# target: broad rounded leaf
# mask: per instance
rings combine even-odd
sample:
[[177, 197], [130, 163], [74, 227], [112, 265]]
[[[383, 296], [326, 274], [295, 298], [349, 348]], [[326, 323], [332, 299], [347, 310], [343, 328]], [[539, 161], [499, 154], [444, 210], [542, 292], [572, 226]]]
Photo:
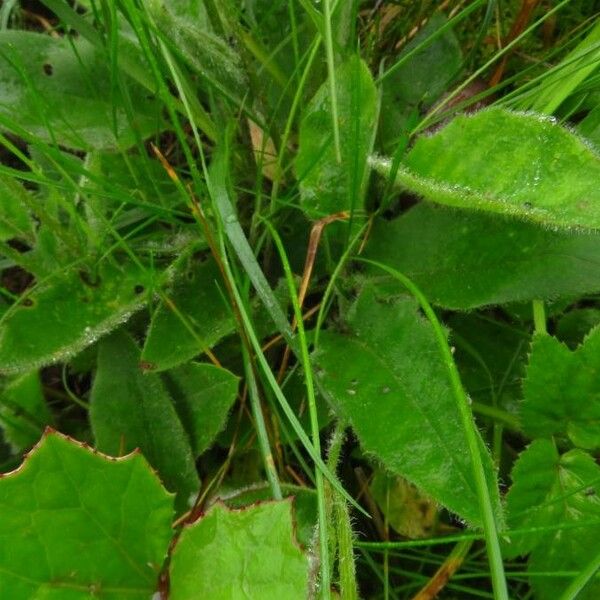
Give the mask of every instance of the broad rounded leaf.
[[32, 370], [38, 367], [62, 361], [74, 355], [128, 319], [131, 314], [141, 308], [145, 302], [143, 291], [148, 276], [134, 267], [120, 268], [104, 263], [93, 276], [81, 271], [72, 270], [65, 273], [56, 272], [44, 285], [30, 293], [18, 304], [7, 311], [0, 323], [0, 373], [5, 374]]
[[213, 600], [237, 600], [241, 598], [271, 598], [279, 600], [300, 600], [308, 597], [308, 560], [295, 541], [290, 501], [260, 503], [241, 510], [230, 510], [222, 505], [216, 505], [196, 523], [184, 529], [172, 555], [170, 570], [170, 600], [195, 600], [199, 598], [209, 598]]
[[0, 477], [0, 597], [12, 600], [28, 600], [35, 598], [54, 600], [81, 600], [93, 598], [104, 600], [121, 600], [125, 598], [148, 600], [156, 589], [158, 576], [172, 536], [173, 498], [164, 489], [142, 456], [135, 454], [116, 459], [101, 455], [57, 433], [47, 433], [18, 470]]
[[131, 100], [135, 107], [135, 113], [130, 120], [114, 91], [105, 55], [83, 39], [54, 38], [48, 35], [21, 31], [1, 31], [0, 36], [0, 81], [0, 104], [1, 128], [6, 129], [23, 129], [33, 136], [49, 142], [56, 142], [68, 147], [85, 150], [122, 148], [132, 145], [136, 139], [134, 132], [142, 138], [159, 130], [163, 123], [159, 107], [138, 86], [130, 85]]
[[600, 291], [600, 234], [551, 231], [536, 225], [495, 215], [461, 211], [421, 203], [393, 222], [379, 221], [373, 228], [366, 251], [367, 256], [397, 269], [412, 279], [433, 303], [452, 309], [468, 309], [486, 305], [537, 299], [553, 299]]
[[[397, 174], [396, 182], [401, 186], [434, 202], [460, 207], [513, 215], [551, 226], [595, 228], [600, 227], [600, 158], [594, 149], [581, 138], [555, 122], [552, 118], [528, 113], [516, 113], [494, 107], [469, 116], [458, 116], [440, 132], [419, 138]], [[373, 163], [377, 170], [387, 176], [392, 166], [387, 160], [374, 159]]]
[[[347, 322], [350, 332], [343, 334], [326, 331], [321, 334], [318, 347], [313, 356], [319, 387], [339, 415], [350, 422], [365, 452], [384, 464], [388, 470], [409, 480], [434, 499], [473, 525], [481, 525], [481, 517], [471, 459], [457, 404], [450, 387], [449, 378], [430, 323], [419, 314], [416, 302], [407, 296], [390, 298], [372, 286], [366, 286], [349, 312]], [[494, 470], [488, 451], [481, 442], [480, 449], [496, 514], [501, 521], [501, 508]]]

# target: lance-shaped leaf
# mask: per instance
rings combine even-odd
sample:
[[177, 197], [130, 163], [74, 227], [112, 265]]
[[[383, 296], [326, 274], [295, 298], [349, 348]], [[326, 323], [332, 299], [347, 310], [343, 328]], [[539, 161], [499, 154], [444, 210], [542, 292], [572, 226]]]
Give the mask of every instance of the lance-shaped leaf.
[[452, 309], [467, 309], [485, 305], [537, 299], [553, 299], [600, 291], [600, 234], [552, 231], [529, 223], [488, 214], [460, 211], [421, 203], [393, 222], [379, 221], [373, 228], [366, 251], [367, 256], [397, 269], [412, 279], [433, 303]]
[[[419, 314], [416, 302], [407, 296], [389, 297], [367, 284], [349, 311], [346, 319], [347, 333], [322, 332], [313, 358], [320, 388], [338, 414], [352, 425], [365, 452], [384, 464], [388, 470], [409, 480], [438, 502], [474, 525], [481, 525], [481, 519], [471, 459], [458, 408], [450, 387], [449, 378], [430, 323]], [[489, 454], [482, 442], [480, 447], [495, 512], [500, 520], [501, 511], [496, 479]]]
[[[396, 181], [400, 186], [418, 194], [431, 201], [448, 205], [512, 215], [556, 227], [600, 228], [600, 158], [594, 149], [581, 138], [548, 117], [526, 113], [516, 113], [498, 108], [480, 111], [472, 116], [459, 116], [440, 132], [419, 138], [398, 173]], [[374, 159], [373, 163], [376, 169], [387, 176], [392, 166], [387, 160]]]
[[135, 133], [142, 138], [159, 130], [163, 123], [159, 107], [145, 92], [124, 78], [123, 83], [128, 86], [136, 114], [127, 115], [123, 104], [115, 93], [105, 55], [85, 40], [67, 37], [59, 39], [37, 33], [9, 30], [0, 32], [0, 121], [2, 129], [10, 129], [17, 133], [22, 129], [32, 136], [50, 142], [56, 142], [67, 147], [85, 150], [125, 148], [135, 143]]
[[[598, 551], [598, 540], [600, 536], [600, 468], [591, 456], [580, 450], [573, 450], [560, 457], [552, 441], [546, 440], [536, 440], [522, 453], [514, 467], [512, 475], [513, 484], [507, 496], [508, 523], [511, 529], [524, 529], [539, 528], [538, 533], [512, 534], [504, 552], [510, 557], [531, 552], [528, 569], [532, 572], [579, 572]], [[567, 587], [572, 577], [531, 577], [531, 584], [540, 600], [553, 600], [561, 596], [561, 592]], [[577, 598], [581, 600], [592, 600], [600, 596], [600, 581], [596, 578]]]
[[260, 503], [241, 510], [230, 510], [222, 505], [216, 505], [196, 523], [184, 529], [172, 555], [170, 570], [170, 599], [175, 600], [191, 600], [201, 597], [213, 600], [232, 600], [240, 597], [241, 592], [245, 598], [276, 598], [280, 600], [297, 600], [308, 597], [308, 560], [295, 541], [290, 501]]
[[0, 373], [13, 373], [27, 371], [67, 359], [93, 343], [123, 322], [145, 303], [144, 291], [148, 285], [148, 275], [131, 265], [126, 268], [120, 268], [104, 262], [92, 276], [86, 271], [71, 270], [64, 273], [57, 272], [38, 288], [28, 293], [15, 305], [5, 313], [0, 324]]
[[372, 146], [376, 122], [378, 101], [376, 88], [368, 68], [360, 58], [353, 56], [336, 71], [336, 85], [340, 139], [341, 161], [337, 161], [333, 140], [330, 92], [328, 82], [324, 83], [306, 108], [300, 127], [298, 152], [295, 165], [300, 183], [301, 204], [308, 216], [317, 219], [330, 214], [346, 210], [363, 208], [363, 197], [369, 171], [367, 159]]
[[595, 449], [600, 447], [600, 328], [595, 328], [578, 348], [573, 351], [553, 337], [546, 335], [535, 335], [533, 342], [524, 387], [524, 401], [520, 408], [524, 431], [532, 437], [548, 437], [558, 434], [567, 434], [573, 443], [581, 448]]
[[99, 343], [97, 372], [93, 384], [91, 396], [90, 419], [97, 446], [101, 451], [116, 455], [138, 448], [158, 472], [168, 489], [178, 493], [179, 507], [185, 508], [188, 500], [200, 488], [189, 439], [159, 375], [142, 373], [139, 365], [140, 357], [139, 348], [127, 333], [119, 330]]
[[239, 379], [228, 370], [207, 364], [191, 362], [168, 371], [163, 375], [166, 385], [173, 398], [177, 412], [189, 436], [194, 455], [198, 456], [208, 449], [216, 437], [225, 426], [229, 412], [233, 403], [236, 399]]
[[0, 477], [0, 597], [15, 600], [38, 598], [77, 600], [96, 598], [104, 600], [120, 600], [127, 598], [148, 600], [157, 588], [158, 576], [172, 536], [173, 497], [167, 493], [142, 456], [135, 454], [116, 459], [101, 455], [56, 433], [48, 433], [34, 449], [18, 470]]

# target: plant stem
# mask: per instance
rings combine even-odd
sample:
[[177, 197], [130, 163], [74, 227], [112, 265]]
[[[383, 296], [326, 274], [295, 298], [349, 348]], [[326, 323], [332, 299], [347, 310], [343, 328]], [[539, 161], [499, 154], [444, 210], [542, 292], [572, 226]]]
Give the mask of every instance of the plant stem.
[[279, 501], [283, 498], [280, 485], [271, 450], [263, 414], [256, 380], [251, 362], [246, 347], [242, 345], [245, 373], [252, 412], [255, 423], [256, 430], [264, 466], [274, 499]]
[[[317, 409], [314, 382], [303, 318], [291, 268], [280, 236], [272, 225], [266, 221], [280, 256], [289, 290], [296, 322], [300, 344], [300, 352], [306, 389], [311, 428], [312, 443], [316, 454], [321, 455], [320, 432]], [[319, 533], [321, 568], [321, 598], [330, 599], [331, 578], [329, 556], [329, 544], [327, 536], [328, 524], [325, 490], [321, 471], [316, 467], [315, 472], [318, 506]]]
[[325, 38], [330, 96], [333, 130], [335, 153], [337, 162], [341, 164], [341, 152], [337, 105], [337, 97], [335, 73], [331, 19], [331, 9], [330, 0], [324, 0], [324, 16]]
[[543, 301], [539, 300], [533, 300], [532, 303], [533, 313], [534, 327], [535, 333], [540, 334], [547, 334], [546, 320], [545, 309]]

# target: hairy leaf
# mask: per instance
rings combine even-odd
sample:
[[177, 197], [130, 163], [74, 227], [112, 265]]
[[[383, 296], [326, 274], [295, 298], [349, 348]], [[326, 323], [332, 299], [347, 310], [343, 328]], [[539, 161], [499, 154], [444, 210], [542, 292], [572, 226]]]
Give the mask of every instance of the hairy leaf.
[[227, 370], [207, 364], [191, 362], [168, 371], [164, 375], [167, 387], [173, 398], [177, 412], [189, 436], [193, 452], [196, 457], [207, 450], [224, 427], [231, 407], [236, 398], [240, 379]]
[[236, 600], [242, 591], [245, 598], [276, 598], [280, 600], [297, 600], [308, 596], [308, 560], [294, 540], [294, 535], [290, 501], [257, 504], [238, 511], [232, 511], [221, 505], [216, 505], [196, 523], [184, 529], [172, 555], [170, 570], [170, 599], [175, 600], [194, 600], [200, 596], [216, 600]]
[[[399, 169], [396, 180], [399, 185], [434, 202], [454, 206], [517, 216], [551, 226], [594, 228], [600, 227], [600, 190], [597, 184], [600, 177], [600, 158], [594, 149], [580, 138], [548, 117], [526, 113], [515, 113], [498, 108], [481, 111], [471, 116], [459, 116], [437, 134], [420, 137], [406, 158], [405, 165]], [[373, 161], [376, 170], [387, 176], [391, 167], [388, 161], [377, 159]]]
[[[508, 521], [510, 528], [540, 528], [540, 532], [510, 536], [511, 544], [506, 546], [506, 555], [513, 556], [531, 552], [528, 569], [533, 572], [579, 571], [598, 550], [598, 539], [600, 535], [600, 468], [590, 456], [581, 450], [573, 450], [560, 457], [552, 441], [547, 440], [536, 440], [522, 453], [514, 467], [512, 475], [513, 484], [507, 496]], [[531, 584], [540, 600], [555, 600], [570, 583], [570, 577], [531, 577]], [[600, 581], [597, 579], [576, 597], [580, 600], [593, 600], [600, 594]]]
[[[319, 385], [322, 391], [342, 418], [350, 422], [366, 452], [385, 465], [391, 472], [404, 477], [449, 509], [474, 525], [481, 525], [481, 520], [471, 460], [457, 405], [450, 387], [449, 378], [430, 323], [419, 314], [415, 301], [405, 296], [391, 298], [379, 293], [373, 286], [366, 286], [347, 315], [348, 334], [326, 331], [321, 334], [318, 347], [313, 356]], [[500, 516], [501, 510], [495, 475], [490, 456], [482, 442], [481, 449], [495, 512]]]
[[372, 146], [378, 106], [377, 92], [369, 70], [362, 60], [354, 55], [336, 71], [338, 117], [341, 147], [341, 162], [337, 162], [333, 141], [331, 106], [328, 82], [324, 83], [306, 108], [300, 127], [298, 152], [295, 166], [300, 181], [301, 205], [309, 217], [317, 219], [330, 214], [346, 210], [363, 208], [363, 199], [369, 171], [367, 158]]
[[399, 65], [382, 81], [382, 103], [379, 130], [380, 141], [384, 151], [393, 151], [398, 142], [398, 136], [409, 134], [407, 130], [410, 116], [430, 106], [437, 100], [461, 69], [463, 59], [459, 43], [452, 29], [447, 29], [425, 46], [415, 51], [427, 39], [447, 24], [447, 20], [440, 11], [433, 14], [426, 24], [404, 48], [397, 58]]
[[248, 87], [247, 76], [240, 57], [227, 41], [216, 35], [208, 28], [209, 22], [205, 15], [206, 10], [203, 5], [194, 17], [184, 14], [193, 10], [189, 6], [188, 11], [183, 11], [181, 6], [166, 6], [172, 2], [164, 3], [154, 0], [150, 4], [160, 30], [164, 33], [184, 59], [209, 85], [240, 105]]
[[141, 292], [148, 283], [146, 274], [134, 267], [120, 268], [108, 263], [103, 263], [94, 274], [73, 269], [63, 273], [58, 271], [7, 311], [0, 322], [0, 373], [12, 373], [28, 371], [69, 358], [97, 340], [128, 319], [130, 315], [144, 306], [145, 298]]
[[5, 384], [0, 392], [0, 426], [3, 430], [4, 438], [16, 449], [21, 451], [30, 447], [40, 438], [46, 426], [52, 424], [52, 416], [47, 405], [43, 394], [39, 374], [36, 370], [32, 372], [10, 378]]
[[219, 284], [221, 277], [214, 261], [210, 260], [185, 273], [175, 282], [172, 294], [167, 302], [162, 302], [154, 315], [148, 331], [142, 354], [142, 360], [146, 370], [165, 370], [185, 362], [209, 348], [234, 330], [235, 324], [230, 310], [225, 301]]
[[17, 239], [31, 243], [34, 237], [33, 228], [33, 224], [27, 206], [23, 201], [22, 196], [27, 193], [21, 185], [12, 178], [6, 176], [0, 175], [0, 241], [4, 242], [11, 239]]
[[91, 394], [90, 420], [97, 446], [101, 451], [116, 455], [139, 448], [150, 463], [159, 473], [167, 488], [179, 495], [179, 506], [185, 507], [189, 497], [198, 491], [199, 483], [189, 439], [181, 423], [170, 398], [158, 374], [143, 374], [139, 366], [140, 354], [138, 347], [127, 333], [119, 331], [104, 339], [99, 345], [97, 370]]
[[596, 449], [600, 447], [600, 329], [596, 327], [574, 352], [551, 336], [539, 334], [534, 337], [524, 387], [524, 401], [521, 406], [521, 416], [525, 432], [532, 437], [547, 437], [558, 434], [567, 434], [575, 445], [587, 449]]
[[365, 255], [395, 268], [411, 278], [433, 303], [452, 309], [468, 309], [486, 305], [537, 299], [550, 299], [600, 291], [600, 235], [589, 233], [571, 233], [552, 231], [525, 222], [482, 213], [472, 213], [423, 204], [413, 208], [401, 217], [391, 222], [380, 221], [374, 226]]
[[98, 454], [56, 433], [46, 434], [19, 469], [0, 478], [0, 597], [15, 600], [38, 598], [61, 600], [82, 600], [92, 598], [107, 600], [120, 600], [127, 598], [146, 600], [151, 597], [157, 586], [158, 575], [167, 552], [172, 533], [173, 498], [164, 489], [142, 456], [135, 454], [119, 459], [114, 459]]
[[163, 125], [160, 109], [152, 99], [147, 99], [147, 93], [123, 80], [129, 91], [136, 112], [130, 120], [118, 95], [112, 90], [111, 77], [104, 55], [88, 42], [80, 38], [59, 38], [30, 32], [5, 30], [0, 33], [0, 123], [0, 127], [19, 133], [21, 128], [31, 135], [43, 140], [82, 150], [123, 148], [134, 144], [137, 135], [142, 138], [161, 129]]

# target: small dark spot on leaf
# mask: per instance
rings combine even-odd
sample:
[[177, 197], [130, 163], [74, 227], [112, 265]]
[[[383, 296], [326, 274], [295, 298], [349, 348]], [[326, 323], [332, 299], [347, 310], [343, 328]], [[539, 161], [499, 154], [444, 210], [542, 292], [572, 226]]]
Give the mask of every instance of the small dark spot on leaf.
[[101, 282], [101, 278], [96, 274], [93, 275], [84, 270], [80, 270], [79, 275], [83, 282], [87, 285], [91, 287], [98, 287]]
[[43, 70], [44, 72], [47, 76], [51, 76], [53, 73], [53, 66], [49, 63], [45, 63], [43, 66]]
[[134, 287], [134, 292], [136, 295], [140, 295], [141, 294], [145, 291], [145, 287], [143, 285], [139, 284]]
[[523, 207], [528, 210], [533, 208], [533, 204], [530, 202], [524, 202]]
[[154, 370], [156, 367], [156, 365], [150, 362], [146, 361], [140, 361], [139, 366], [141, 370], [146, 372]]
[[35, 302], [30, 298], [25, 298], [21, 300], [21, 305], [25, 307], [30, 307], [34, 306]]
[[594, 488], [590, 487], [591, 488], [587, 488], [584, 493], [585, 493], [586, 496], [592, 496], [596, 495], [596, 492]]

